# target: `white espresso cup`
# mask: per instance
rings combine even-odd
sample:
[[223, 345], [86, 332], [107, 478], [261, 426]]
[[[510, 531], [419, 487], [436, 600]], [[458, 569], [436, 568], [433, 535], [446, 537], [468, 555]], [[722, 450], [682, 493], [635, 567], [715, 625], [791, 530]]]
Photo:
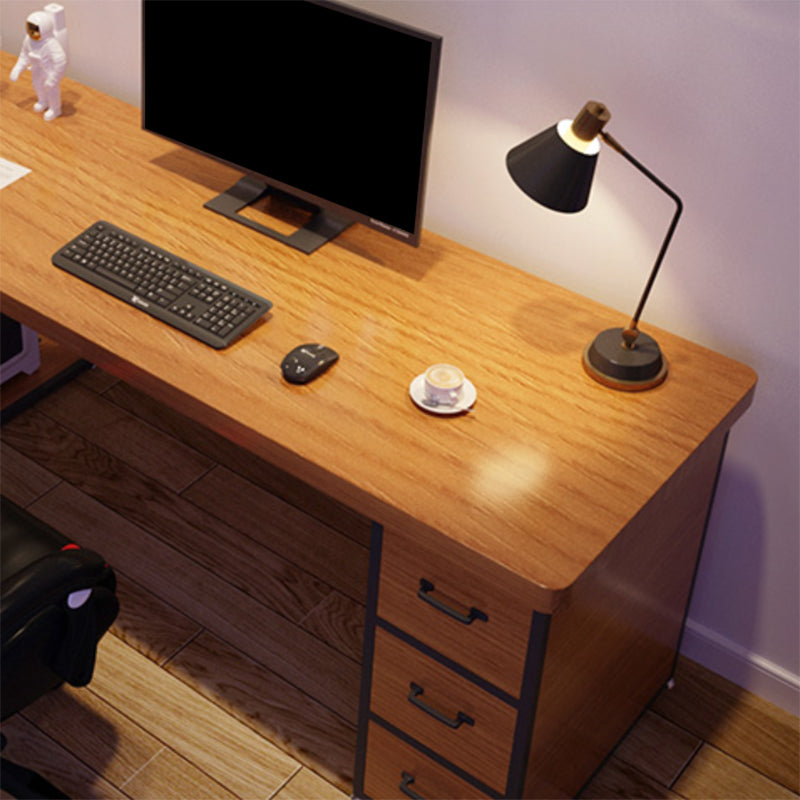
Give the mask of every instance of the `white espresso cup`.
[[429, 367], [425, 372], [424, 378], [425, 396], [426, 400], [432, 405], [454, 406], [461, 397], [465, 378], [463, 373], [458, 367], [448, 364], [436, 364]]

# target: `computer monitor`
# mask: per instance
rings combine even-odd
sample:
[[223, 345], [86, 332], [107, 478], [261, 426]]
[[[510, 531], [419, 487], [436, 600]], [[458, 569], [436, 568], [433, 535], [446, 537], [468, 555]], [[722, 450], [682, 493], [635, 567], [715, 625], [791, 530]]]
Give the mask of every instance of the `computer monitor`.
[[[143, 0], [143, 74], [142, 117], [144, 129], [240, 169], [245, 177], [205, 206], [309, 253], [356, 221], [415, 246], [420, 240], [426, 169], [442, 38], [329, 0]], [[287, 236], [237, 212], [267, 192], [290, 196], [311, 209], [308, 224]]]

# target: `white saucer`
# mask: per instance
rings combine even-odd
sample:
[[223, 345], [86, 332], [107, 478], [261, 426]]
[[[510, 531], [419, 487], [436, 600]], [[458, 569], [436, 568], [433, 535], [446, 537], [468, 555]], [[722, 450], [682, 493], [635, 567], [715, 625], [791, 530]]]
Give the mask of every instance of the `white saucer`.
[[458, 402], [453, 405], [430, 405], [425, 396], [424, 379], [424, 373], [414, 378], [409, 387], [409, 393], [414, 403], [422, 409], [430, 413], [442, 415], [452, 415], [468, 410], [475, 402], [477, 398], [477, 391], [472, 382], [465, 378], [462, 393]]

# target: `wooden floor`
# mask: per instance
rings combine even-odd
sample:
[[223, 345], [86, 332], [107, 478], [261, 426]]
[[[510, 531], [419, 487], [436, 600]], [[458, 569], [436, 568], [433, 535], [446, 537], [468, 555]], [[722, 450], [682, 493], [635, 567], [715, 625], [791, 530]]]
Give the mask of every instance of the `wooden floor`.
[[[351, 791], [367, 561], [368, 521], [302, 485], [99, 370], [89, 370], [2, 426], [2, 492], [83, 545], [100, 551], [118, 574], [121, 612], [112, 630], [101, 643], [95, 677], [88, 688], [54, 691], [2, 725], [9, 742], [3, 756], [35, 768], [74, 798], [280, 798], [346, 798]], [[687, 660], [680, 659], [674, 689], [663, 691], [583, 792], [585, 798], [797, 798], [800, 746], [799, 720]], [[19, 377], [4, 386], [3, 403], [13, 399], [27, 378]]]

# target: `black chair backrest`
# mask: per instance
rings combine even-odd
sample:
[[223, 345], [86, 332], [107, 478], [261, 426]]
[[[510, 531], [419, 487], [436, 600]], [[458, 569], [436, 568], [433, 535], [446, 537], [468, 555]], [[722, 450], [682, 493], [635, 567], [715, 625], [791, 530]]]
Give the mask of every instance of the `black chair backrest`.
[[2, 584], [0, 607], [0, 637], [2, 641], [0, 656], [1, 680], [0, 719], [5, 719], [64, 681], [76, 686], [87, 685], [93, 674], [97, 643], [113, 622], [118, 612], [115, 573], [96, 552], [80, 548], [54, 529], [3, 496], [0, 508], [0, 565]]

